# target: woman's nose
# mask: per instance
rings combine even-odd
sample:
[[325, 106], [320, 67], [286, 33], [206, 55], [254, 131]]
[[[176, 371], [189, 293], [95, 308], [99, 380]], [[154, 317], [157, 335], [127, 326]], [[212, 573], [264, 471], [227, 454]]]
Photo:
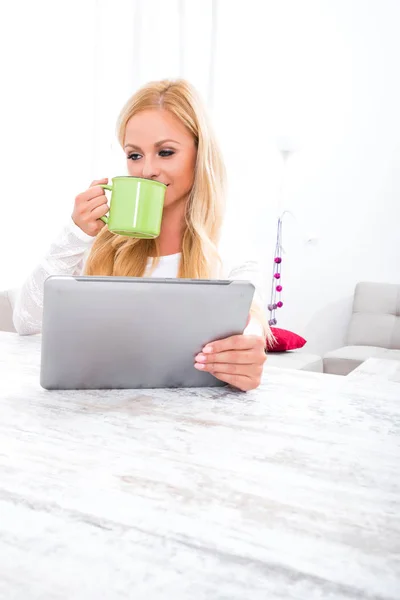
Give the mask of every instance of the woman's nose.
[[154, 157], [148, 156], [143, 159], [142, 164], [142, 172], [141, 177], [149, 179], [156, 179], [160, 174], [160, 169], [157, 163], [157, 161]]

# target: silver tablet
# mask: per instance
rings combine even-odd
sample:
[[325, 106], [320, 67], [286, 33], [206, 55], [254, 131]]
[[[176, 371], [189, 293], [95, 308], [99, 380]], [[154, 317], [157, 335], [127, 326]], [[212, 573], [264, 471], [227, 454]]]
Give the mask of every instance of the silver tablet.
[[194, 358], [206, 343], [244, 332], [254, 292], [253, 284], [246, 281], [233, 281], [116, 277], [82, 277], [52, 276], [45, 280], [40, 383], [46, 389], [122, 389], [220, 386], [225, 384], [211, 375], [194, 369]]

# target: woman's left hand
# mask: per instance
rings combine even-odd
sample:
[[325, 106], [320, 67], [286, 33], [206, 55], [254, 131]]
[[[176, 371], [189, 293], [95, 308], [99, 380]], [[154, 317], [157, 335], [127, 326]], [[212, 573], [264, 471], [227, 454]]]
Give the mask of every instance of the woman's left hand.
[[259, 336], [251, 335], [237, 335], [207, 344], [195, 358], [195, 368], [199, 370], [210, 372], [215, 377], [243, 391], [249, 391], [257, 388], [260, 384], [263, 370], [263, 366], [266, 360], [265, 347], [265, 339]]

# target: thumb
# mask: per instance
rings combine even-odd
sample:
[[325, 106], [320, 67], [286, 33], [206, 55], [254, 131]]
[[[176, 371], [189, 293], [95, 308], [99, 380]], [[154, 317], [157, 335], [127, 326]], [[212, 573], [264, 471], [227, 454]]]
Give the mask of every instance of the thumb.
[[108, 182], [108, 178], [103, 178], [103, 179], [91, 181], [93, 182], [90, 184], [90, 188], [91, 187], [101, 184], [107, 184]]

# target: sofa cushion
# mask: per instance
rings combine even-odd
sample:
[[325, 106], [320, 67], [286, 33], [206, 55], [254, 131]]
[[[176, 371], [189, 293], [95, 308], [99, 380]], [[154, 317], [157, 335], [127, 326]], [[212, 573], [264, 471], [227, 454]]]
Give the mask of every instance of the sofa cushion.
[[0, 331], [15, 332], [15, 329], [12, 318], [12, 314], [13, 310], [12, 305], [12, 299], [11, 292], [7, 291], [0, 291]]
[[347, 375], [356, 368], [363, 362], [369, 358], [391, 359], [400, 361], [400, 350], [383, 348], [375, 346], [346, 346], [330, 352], [325, 355], [323, 359], [323, 371], [326, 373], [341, 375]]
[[266, 366], [294, 369], [318, 372], [323, 372], [323, 364], [321, 356], [295, 351], [287, 351], [285, 352], [280, 352], [268, 353], [266, 364]]
[[355, 291], [353, 305], [353, 311], [348, 332], [347, 345], [352, 346], [378, 346], [383, 348], [400, 349], [400, 285], [394, 284], [367, 282], [362, 282], [357, 284]]

